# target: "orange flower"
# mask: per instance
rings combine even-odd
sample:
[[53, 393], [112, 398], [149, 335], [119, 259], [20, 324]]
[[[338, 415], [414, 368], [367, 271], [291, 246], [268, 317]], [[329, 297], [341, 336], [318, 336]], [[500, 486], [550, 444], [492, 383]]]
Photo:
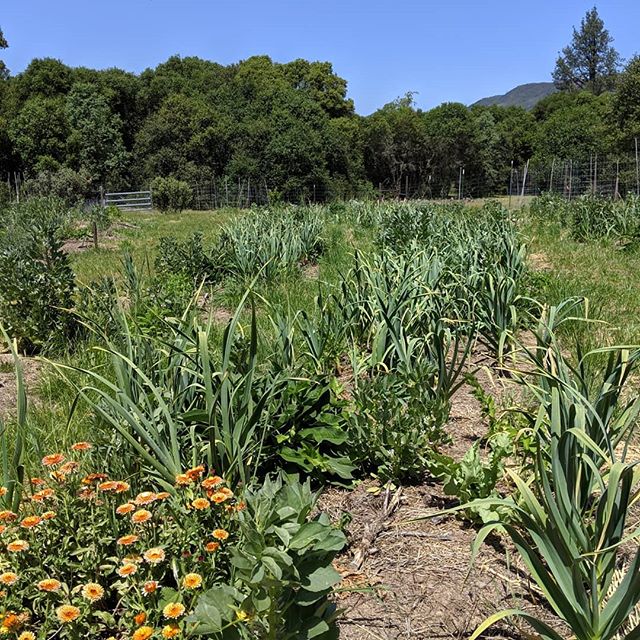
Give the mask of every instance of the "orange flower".
[[121, 505], [116, 508], [116, 513], [119, 515], [124, 515], [130, 513], [134, 511], [135, 507], [133, 504], [129, 503], [124, 503], [126, 504]]
[[180, 634], [180, 628], [174, 624], [166, 625], [162, 630], [162, 636], [165, 638], [174, 638]]
[[29, 516], [25, 518], [21, 521], [20, 526], [26, 529], [30, 529], [35, 527], [42, 522], [42, 517], [35, 515], [33, 516]]
[[99, 584], [90, 582], [83, 586], [81, 592], [83, 597], [91, 602], [96, 602], [100, 600], [104, 595], [104, 588]]
[[30, 481], [33, 487], [34, 486], [40, 486], [44, 484], [45, 484], [45, 480], [41, 478], [37, 477], [33, 477]]
[[131, 488], [130, 487], [129, 483], [122, 481], [115, 481], [115, 487], [114, 489], [115, 493], [122, 493], [127, 491]]
[[207, 490], [212, 489], [223, 482], [222, 478], [218, 476], [210, 476], [204, 480], [201, 484], [202, 487]]
[[62, 605], [56, 609], [56, 615], [58, 619], [61, 623], [69, 623], [75, 621], [79, 617], [81, 612], [79, 608], [71, 605]]
[[39, 581], [37, 585], [39, 590], [47, 592], [55, 592], [59, 590], [62, 586], [61, 582], [56, 579], [50, 578]]
[[227, 488], [223, 488], [213, 493], [209, 497], [214, 503], [219, 504], [224, 502], [233, 497], [233, 493]]
[[170, 497], [171, 494], [168, 492], [159, 492], [156, 496], [157, 499], [160, 500], [164, 500]]
[[123, 493], [129, 490], [130, 486], [127, 482], [121, 481], [107, 480], [109, 481], [102, 482], [98, 485], [98, 489], [105, 492]]
[[211, 503], [205, 498], [196, 498], [191, 503], [194, 509], [199, 510], [205, 510], [209, 508]]
[[17, 631], [22, 624], [20, 616], [19, 616], [12, 612], [8, 612], [2, 621], [2, 627], [9, 631]]
[[74, 472], [75, 471], [79, 468], [79, 464], [77, 462], [73, 461], [69, 461], [63, 465], [59, 468], [59, 473], [61, 473], [67, 475]]
[[133, 514], [131, 518], [132, 522], [137, 523], [144, 523], [151, 519], [152, 515], [150, 511], [144, 509], [140, 509]]
[[83, 442], [78, 442], [72, 445], [71, 446], [71, 450], [76, 451], [86, 451], [91, 449], [92, 448], [92, 444], [88, 442], [82, 441]]
[[132, 640], [148, 640], [152, 637], [154, 633], [154, 628], [147, 626], [140, 627], [133, 633]]
[[229, 537], [229, 533], [226, 530], [222, 529], [217, 529], [212, 532], [212, 536], [218, 540], [224, 541], [225, 540]]
[[143, 505], [149, 504], [153, 502], [157, 499], [156, 493], [148, 491], [142, 492], [137, 495], [134, 501], [136, 505], [142, 506]]
[[89, 485], [87, 484], [92, 484], [95, 482], [103, 481], [107, 479], [107, 474], [101, 473], [93, 473], [89, 474], [82, 479], [82, 484]]
[[22, 540], [17, 540], [12, 542], [7, 545], [7, 551], [12, 552], [20, 552], [25, 551], [29, 549], [29, 542]]
[[31, 499], [36, 502], [42, 502], [46, 499], [55, 497], [55, 491], [49, 487], [37, 492], [32, 495]]
[[0, 497], [4, 497], [7, 493], [8, 492], [7, 488], [3, 486], [4, 487], [0, 487]]
[[206, 544], [205, 548], [207, 552], [213, 552], [217, 551], [220, 547], [220, 543], [212, 541]]
[[49, 477], [59, 483], [63, 483], [66, 479], [66, 474], [59, 470], [55, 471], [52, 471], [49, 475]]
[[117, 545], [127, 546], [131, 545], [135, 543], [139, 540], [139, 536], [133, 534], [129, 534], [121, 537], [117, 540]]
[[189, 475], [185, 473], [181, 473], [181, 474], [176, 475], [176, 480], [175, 482], [177, 486], [187, 486], [193, 483], [193, 481]]
[[7, 586], [11, 586], [17, 582], [18, 578], [17, 574], [11, 571], [0, 574], [0, 583]]
[[151, 564], [157, 564], [161, 562], [166, 558], [165, 553], [163, 549], [156, 547], [157, 548], [152, 548], [144, 552], [143, 556], [146, 561]]
[[158, 588], [158, 582], [154, 580], [150, 580], [150, 581], [145, 582], [143, 586], [143, 590], [146, 595], [149, 595], [155, 593]]
[[94, 491], [91, 487], [85, 487], [85, 488], [80, 491], [79, 491], [78, 495], [80, 499], [84, 501], [91, 500], [96, 495]]
[[56, 513], [53, 511], [47, 511], [42, 514], [42, 519], [45, 520], [50, 520], [55, 518], [56, 517]]
[[146, 622], [147, 618], [147, 614], [144, 612], [138, 612], [134, 617], [134, 621], [137, 626], [143, 625], [145, 621]]
[[66, 459], [62, 453], [55, 453], [46, 456], [42, 458], [42, 464], [48, 467], [57, 465], [63, 462]]
[[202, 584], [203, 580], [200, 574], [194, 573], [189, 573], [184, 576], [182, 583], [183, 587], [187, 589], [195, 589], [199, 588]]
[[168, 603], [163, 609], [163, 614], [165, 618], [172, 619], [176, 619], [182, 616], [185, 612], [185, 607], [180, 603]]
[[204, 466], [200, 465], [199, 466], [192, 468], [185, 473], [192, 481], [196, 481], [201, 477], [205, 470]]
[[7, 510], [4, 510], [0, 511], [0, 521], [9, 522], [16, 520], [18, 516], [14, 512]]
[[127, 577], [133, 575], [137, 572], [138, 566], [130, 562], [126, 562], [116, 571], [120, 577]]

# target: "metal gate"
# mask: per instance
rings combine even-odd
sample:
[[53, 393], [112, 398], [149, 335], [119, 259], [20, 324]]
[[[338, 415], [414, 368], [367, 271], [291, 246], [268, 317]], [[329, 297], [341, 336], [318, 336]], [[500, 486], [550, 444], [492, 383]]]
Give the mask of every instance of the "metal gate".
[[138, 191], [134, 192], [116, 192], [104, 194], [104, 206], [114, 206], [123, 211], [148, 211], [152, 209], [152, 195], [151, 191]]

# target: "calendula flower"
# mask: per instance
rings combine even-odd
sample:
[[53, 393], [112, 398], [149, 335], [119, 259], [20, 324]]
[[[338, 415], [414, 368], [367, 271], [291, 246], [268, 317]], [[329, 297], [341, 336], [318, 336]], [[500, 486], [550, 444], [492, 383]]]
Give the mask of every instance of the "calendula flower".
[[135, 574], [138, 568], [137, 565], [129, 562], [125, 562], [117, 571], [118, 575], [121, 577], [128, 577]]
[[218, 540], [224, 541], [224, 540], [228, 539], [229, 535], [229, 534], [226, 530], [222, 529], [217, 529], [212, 532], [212, 536]]
[[197, 510], [205, 510], [209, 508], [211, 503], [205, 498], [196, 498], [191, 503], [193, 508]]
[[172, 619], [176, 619], [182, 616], [185, 612], [185, 607], [180, 603], [175, 602], [167, 604], [163, 609], [163, 614], [165, 618]]
[[152, 594], [156, 592], [159, 586], [158, 582], [154, 580], [149, 580], [151, 581], [146, 581], [143, 586], [143, 590], [146, 595], [148, 595]]
[[193, 480], [190, 478], [188, 474], [184, 473], [176, 475], [175, 485], [179, 486], [187, 486], [193, 484]]
[[12, 553], [21, 552], [25, 551], [29, 549], [29, 543], [24, 540], [17, 540], [6, 545], [7, 551]]
[[49, 475], [50, 478], [61, 484], [65, 482], [67, 474], [63, 473], [62, 471], [56, 470], [57, 471], [52, 471]]
[[18, 579], [18, 575], [14, 572], [8, 571], [0, 574], [0, 581], [3, 585], [10, 586], [16, 583]]
[[79, 467], [78, 463], [74, 461], [67, 462], [59, 468], [58, 472], [63, 474], [68, 475], [76, 471]]
[[2, 486], [1, 488], [0, 486], [0, 497], [4, 497], [7, 493], [8, 491], [6, 487]]
[[173, 624], [164, 626], [161, 633], [164, 638], [172, 638], [177, 637], [180, 633], [180, 629], [177, 625]]
[[86, 584], [82, 588], [81, 593], [83, 597], [91, 602], [96, 602], [102, 599], [104, 595], [104, 590], [102, 586], [96, 583], [91, 582]]
[[61, 582], [56, 579], [52, 578], [47, 578], [38, 582], [37, 586], [39, 590], [47, 592], [55, 592], [59, 590], [62, 586]]
[[56, 513], [53, 511], [47, 511], [42, 514], [42, 519], [45, 520], [50, 520], [55, 518], [56, 517]]
[[70, 623], [76, 620], [80, 616], [81, 612], [79, 608], [71, 605], [62, 605], [56, 609], [56, 615], [59, 621], [64, 624]]
[[36, 502], [43, 502], [47, 499], [55, 497], [55, 491], [51, 488], [46, 488], [31, 495], [31, 499]]
[[184, 576], [182, 583], [183, 587], [187, 589], [196, 589], [201, 586], [203, 581], [202, 576], [196, 573], [189, 573]]
[[154, 628], [147, 626], [142, 626], [135, 630], [132, 637], [132, 640], [148, 640], [153, 636], [154, 632]]
[[210, 541], [212, 542], [208, 542], [205, 546], [206, 551], [209, 552], [213, 552], [217, 551], [220, 547], [220, 545], [218, 542]]
[[8, 612], [2, 620], [2, 628], [6, 629], [8, 632], [12, 632], [17, 631], [22, 624], [21, 620], [19, 616], [12, 612]]
[[72, 445], [71, 446], [71, 450], [76, 451], [86, 451], [92, 449], [92, 444], [88, 442], [82, 441], [83, 442], [78, 442]]
[[18, 517], [17, 514], [9, 510], [1, 510], [0, 513], [0, 521], [7, 522], [15, 521]]
[[107, 474], [103, 473], [93, 473], [89, 474], [82, 479], [82, 484], [88, 485], [97, 482], [101, 482], [107, 479]]
[[36, 638], [35, 634], [29, 631], [24, 631], [18, 636], [18, 640], [36, 640]]
[[62, 463], [66, 459], [62, 453], [54, 453], [43, 457], [41, 461], [43, 465], [48, 467], [57, 465]]
[[129, 534], [121, 537], [117, 539], [117, 544], [123, 546], [127, 546], [131, 545], [135, 543], [139, 540], [139, 536], [133, 534]]
[[33, 477], [30, 481], [32, 486], [40, 486], [44, 484], [45, 484], [45, 480], [41, 478], [37, 477]]
[[204, 466], [200, 465], [187, 471], [186, 474], [191, 480], [196, 481], [201, 477], [205, 470]]
[[145, 621], [146, 622], [147, 618], [147, 614], [144, 612], [138, 612], [134, 617], [134, 623], [138, 626], [143, 625]]
[[98, 484], [98, 489], [104, 492], [108, 492], [121, 493], [128, 491], [130, 489], [130, 485], [126, 482], [122, 481], [107, 480]]
[[90, 487], [86, 487], [79, 491], [78, 495], [81, 500], [86, 501], [90, 500], [94, 498], [96, 494], [94, 490]]
[[157, 500], [157, 495], [155, 492], [145, 491], [147, 492], [142, 492], [138, 494], [134, 500], [135, 504], [140, 506], [152, 503]]
[[23, 519], [20, 524], [21, 528], [29, 529], [34, 528], [42, 522], [42, 517], [35, 515], [33, 516], [29, 516]]
[[210, 476], [203, 480], [201, 484], [202, 487], [207, 490], [212, 489], [223, 482], [222, 478], [218, 476]]
[[171, 494], [170, 493], [165, 491], [166, 492], [160, 492], [157, 494], [156, 495], [157, 500], [159, 500], [161, 501], [166, 499], [170, 497]]
[[140, 509], [134, 513], [131, 517], [132, 522], [137, 524], [144, 523], [148, 521], [153, 517], [150, 511], [144, 509]]
[[134, 511], [135, 510], [135, 506], [133, 504], [129, 503], [124, 503], [126, 504], [121, 505], [116, 508], [116, 513], [119, 515], [123, 515], [128, 514]]
[[144, 552], [143, 556], [146, 561], [151, 564], [157, 564], [161, 562], [165, 559], [165, 551], [161, 548], [152, 548]]
[[231, 498], [234, 494], [229, 495], [226, 490], [224, 492], [225, 487], [219, 490], [212, 493], [209, 497], [211, 501], [217, 504], [221, 504]]

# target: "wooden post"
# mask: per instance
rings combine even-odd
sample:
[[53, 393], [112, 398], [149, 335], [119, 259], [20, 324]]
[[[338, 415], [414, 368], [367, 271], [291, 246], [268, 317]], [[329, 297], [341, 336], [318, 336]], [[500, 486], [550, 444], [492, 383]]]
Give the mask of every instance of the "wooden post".
[[462, 185], [463, 167], [461, 166], [459, 170], [459, 174], [458, 193], [458, 200], [461, 200], [462, 196]]
[[552, 160], [552, 164], [551, 169], [549, 184], [549, 193], [553, 193], [553, 180], [554, 174], [555, 160], [555, 156]]
[[521, 198], [524, 198], [525, 192], [526, 182], [528, 174], [529, 165], [529, 161], [528, 159], [525, 165], [523, 176], [523, 181], [522, 185]]
[[620, 198], [619, 189], [619, 159], [617, 159], [616, 162], [616, 176], [615, 180], [614, 199], [617, 199], [616, 200]]

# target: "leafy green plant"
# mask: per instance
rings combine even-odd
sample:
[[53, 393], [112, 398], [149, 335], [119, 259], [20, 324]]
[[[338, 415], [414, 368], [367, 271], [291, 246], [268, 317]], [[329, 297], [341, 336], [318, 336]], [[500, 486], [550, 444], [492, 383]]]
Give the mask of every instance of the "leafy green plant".
[[190, 184], [172, 177], [156, 177], [151, 184], [153, 206], [162, 211], [174, 211], [178, 212], [188, 208], [192, 204], [193, 194]]
[[336, 607], [328, 599], [332, 589], [340, 581], [340, 576], [331, 565], [333, 558], [347, 544], [344, 534], [330, 525], [326, 515], [312, 515], [317, 496], [312, 493], [308, 481], [301, 485], [296, 478], [281, 476], [266, 479], [263, 486], [246, 494], [246, 509], [239, 513], [239, 531], [242, 541], [231, 549], [232, 576], [230, 586], [219, 585], [204, 593], [199, 599], [192, 620], [196, 624], [194, 633], [214, 638], [235, 639], [263, 638], [269, 640], [335, 639], [339, 636], [335, 625]]

